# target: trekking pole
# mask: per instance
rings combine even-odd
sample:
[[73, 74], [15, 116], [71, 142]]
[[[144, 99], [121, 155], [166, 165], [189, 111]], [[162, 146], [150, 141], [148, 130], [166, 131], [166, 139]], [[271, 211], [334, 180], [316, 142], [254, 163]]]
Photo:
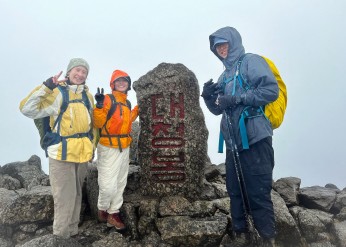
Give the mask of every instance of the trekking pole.
[[248, 228], [251, 238], [252, 243], [256, 245], [256, 246], [260, 246], [261, 242], [261, 238], [256, 228], [255, 227], [249, 200], [247, 192], [244, 178], [241, 165], [239, 154], [235, 141], [235, 139], [233, 144], [233, 139], [235, 136], [233, 130], [232, 124], [226, 111], [223, 112], [224, 116], [225, 114], [229, 134], [231, 146], [231, 150], [233, 158], [236, 173], [238, 182], [239, 183], [241, 198], [242, 198], [243, 206], [244, 213]]

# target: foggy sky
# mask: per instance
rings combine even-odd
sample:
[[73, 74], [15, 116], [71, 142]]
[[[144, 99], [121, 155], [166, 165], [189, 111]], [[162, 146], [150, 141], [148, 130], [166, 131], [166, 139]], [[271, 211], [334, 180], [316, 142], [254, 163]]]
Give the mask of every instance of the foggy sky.
[[[288, 94], [288, 105], [284, 122], [280, 128], [274, 131], [273, 143], [275, 152], [274, 179], [291, 176], [302, 178], [302, 186], [323, 185], [333, 183], [341, 189], [346, 186], [345, 138], [346, 86], [344, 78], [346, 27], [346, 17], [343, 12], [346, 8], [346, 1], [300, 1], [296, 0], [284, 1], [271, 0], [255, 1], [206, 0], [194, 1], [179, 0], [173, 1], [154, 0], [142, 1], [88, 1], [0, 0], [0, 30], [1, 106], [0, 110], [2, 135], [1, 148], [1, 166], [14, 161], [25, 161], [35, 154], [41, 157], [43, 169], [48, 174], [48, 161], [39, 145], [39, 136], [32, 120], [25, 117], [19, 112], [19, 103], [35, 87], [61, 70], [65, 72], [69, 60], [74, 57], [82, 57], [89, 62], [90, 70], [87, 83], [93, 95], [98, 87], [103, 87], [110, 92], [109, 81], [113, 69], [126, 70], [134, 81], [162, 62], [183, 64], [195, 73], [201, 87], [210, 78], [217, 79], [224, 69], [222, 64], [209, 49], [209, 35], [223, 26], [233, 26], [241, 33], [246, 52], [256, 53], [268, 57], [275, 62], [287, 86]], [[201, 98], [200, 103], [205, 115], [207, 127], [209, 131], [208, 150], [212, 163], [219, 164], [224, 162], [226, 154], [218, 154], [217, 150], [220, 118], [209, 113]], [[135, 93], [133, 89], [128, 94], [133, 106], [137, 103]]]

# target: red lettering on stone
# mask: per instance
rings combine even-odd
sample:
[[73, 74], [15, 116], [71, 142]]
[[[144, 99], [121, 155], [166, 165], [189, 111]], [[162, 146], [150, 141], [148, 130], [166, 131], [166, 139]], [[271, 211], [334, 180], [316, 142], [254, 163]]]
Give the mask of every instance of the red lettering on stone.
[[155, 136], [159, 134], [161, 132], [162, 132], [164, 136], [165, 135], [167, 136], [169, 134], [168, 129], [172, 126], [169, 124], [165, 124], [160, 122], [152, 125], [153, 132], [153, 136]]
[[180, 111], [179, 112], [179, 117], [180, 119], [184, 119], [184, 95], [181, 93], [179, 93], [179, 97], [178, 102], [176, 102], [175, 97], [176, 96], [172, 93], [170, 97], [170, 116], [173, 118], [177, 117], [176, 116], [176, 110]]
[[157, 181], [158, 182], [164, 183], [165, 182], [169, 183], [176, 182], [181, 182], [185, 180], [185, 173], [181, 173], [175, 172], [177, 173], [163, 174], [152, 174], [152, 179]]
[[184, 123], [179, 123], [178, 127], [176, 129], [177, 132], [180, 137], [184, 137]]
[[184, 144], [185, 143], [183, 139], [181, 138], [167, 137], [169, 138], [154, 138], [152, 141], [152, 147], [155, 148], [175, 148], [182, 147]]
[[157, 152], [153, 154], [152, 159], [154, 163], [162, 163], [166, 164], [179, 163], [183, 163], [185, 160], [184, 152], [179, 152], [179, 154], [177, 155], [159, 155]]
[[151, 96], [152, 106], [152, 118], [156, 120], [161, 120], [165, 117], [163, 115], [159, 115], [157, 112], [157, 101], [163, 98], [163, 95], [161, 94], [156, 94], [158, 95], [153, 95]]

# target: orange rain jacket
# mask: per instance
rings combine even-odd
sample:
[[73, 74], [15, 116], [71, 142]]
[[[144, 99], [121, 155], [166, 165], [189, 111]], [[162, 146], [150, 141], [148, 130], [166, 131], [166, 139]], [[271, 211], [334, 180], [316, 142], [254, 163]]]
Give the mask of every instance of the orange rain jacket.
[[[132, 137], [129, 135], [131, 131], [132, 123], [137, 118], [138, 114], [138, 106], [136, 105], [133, 110], [126, 106], [127, 94], [118, 91], [111, 91], [116, 100], [121, 104], [117, 104], [116, 109], [114, 113], [111, 117], [106, 123], [108, 111], [110, 110], [112, 103], [111, 97], [105, 94], [104, 105], [102, 109], [94, 108], [93, 114], [94, 118], [94, 127], [101, 129], [101, 133], [99, 143], [105, 146], [116, 148], [119, 148], [119, 139], [121, 144], [121, 148], [125, 148], [129, 147], [132, 141]], [[113, 72], [113, 73], [110, 85], [113, 90], [113, 83], [117, 78], [129, 76], [126, 73], [122, 71], [117, 70]], [[113, 137], [104, 136], [109, 134]], [[104, 128], [105, 122], [106, 124], [105, 128]], [[129, 85], [130, 88], [130, 82]]]

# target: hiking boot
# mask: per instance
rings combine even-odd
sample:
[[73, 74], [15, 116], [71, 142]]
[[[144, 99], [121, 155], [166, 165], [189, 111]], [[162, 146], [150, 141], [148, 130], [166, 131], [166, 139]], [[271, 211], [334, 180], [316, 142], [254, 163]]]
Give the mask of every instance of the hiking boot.
[[233, 247], [247, 247], [251, 246], [250, 236], [248, 232], [237, 232], [233, 235], [232, 246]]
[[108, 222], [107, 221], [108, 214], [107, 212], [102, 210], [98, 210], [98, 221], [104, 223]]
[[107, 220], [107, 227], [115, 227], [116, 230], [124, 230], [125, 228], [125, 226], [120, 217], [120, 215], [119, 213], [115, 213], [113, 214], [109, 214]]

